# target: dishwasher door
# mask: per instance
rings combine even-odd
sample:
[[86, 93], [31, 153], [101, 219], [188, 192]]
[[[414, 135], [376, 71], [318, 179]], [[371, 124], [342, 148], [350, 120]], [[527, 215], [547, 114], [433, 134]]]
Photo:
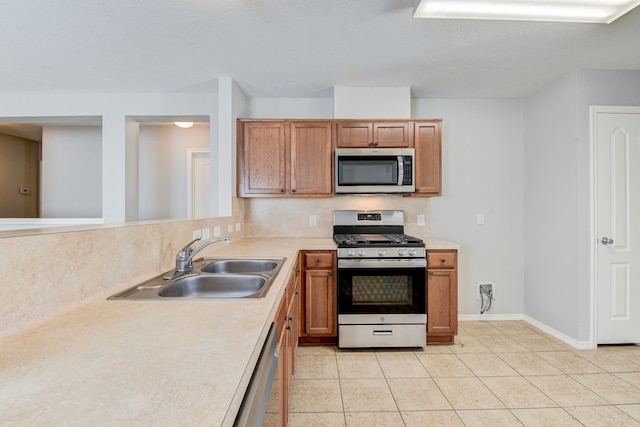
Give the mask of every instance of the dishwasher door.
[[234, 425], [238, 427], [258, 427], [262, 426], [267, 404], [278, 362], [278, 332], [277, 323], [273, 322], [271, 326], [254, 371]]

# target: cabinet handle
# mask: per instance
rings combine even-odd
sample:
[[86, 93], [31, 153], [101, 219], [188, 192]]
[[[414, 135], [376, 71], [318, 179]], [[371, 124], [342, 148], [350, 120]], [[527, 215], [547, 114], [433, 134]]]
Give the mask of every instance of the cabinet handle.
[[296, 192], [296, 189], [293, 189], [291, 190], [293, 194], [294, 193]]
[[286, 192], [285, 191], [285, 189], [281, 188], [280, 191], [282, 193]]

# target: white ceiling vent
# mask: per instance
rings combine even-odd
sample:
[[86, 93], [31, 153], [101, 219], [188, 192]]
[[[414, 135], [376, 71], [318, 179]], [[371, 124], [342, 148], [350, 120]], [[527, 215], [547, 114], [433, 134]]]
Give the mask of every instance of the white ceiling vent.
[[344, 119], [377, 118], [394, 118], [405, 119], [411, 117], [411, 100], [410, 87], [356, 87], [334, 86], [334, 118]]

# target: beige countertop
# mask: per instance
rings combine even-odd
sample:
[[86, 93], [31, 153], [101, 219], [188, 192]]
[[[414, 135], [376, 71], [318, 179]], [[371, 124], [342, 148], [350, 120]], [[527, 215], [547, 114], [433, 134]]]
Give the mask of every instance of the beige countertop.
[[[107, 300], [105, 295], [36, 327], [18, 332], [0, 340], [0, 425], [119, 425], [232, 425], [272, 319], [290, 275], [298, 249], [336, 249], [331, 238], [246, 238], [228, 245], [212, 246], [202, 252], [202, 256], [283, 257], [287, 259], [266, 297], [260, 300], [170, 301], [148, 301]], [[427, 238], [427, 249], [458, 249], [456, 244]]]

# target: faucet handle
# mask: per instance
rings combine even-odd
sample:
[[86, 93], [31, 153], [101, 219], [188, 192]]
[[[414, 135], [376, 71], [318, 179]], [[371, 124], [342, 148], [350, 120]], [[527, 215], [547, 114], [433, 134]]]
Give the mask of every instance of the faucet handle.
[[197, 237], [186, 245], [177, 253], [176, 258], [177, 262], [182, 262], [186, 261], [193, 251], [191, 247], [194, 243], [202, 239], [200, 238], [202, 237]]

